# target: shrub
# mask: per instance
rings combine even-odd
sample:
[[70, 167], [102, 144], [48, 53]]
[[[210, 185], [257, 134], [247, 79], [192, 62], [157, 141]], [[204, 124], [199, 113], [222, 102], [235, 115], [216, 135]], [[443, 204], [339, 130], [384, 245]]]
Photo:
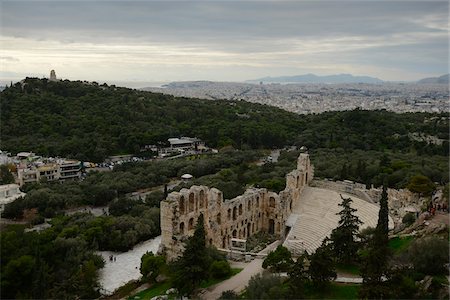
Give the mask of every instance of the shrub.
[[222, 292], [221, 296], [217, 299], [222, 300], [230, 300], [239, 299], [239, 295], [235, 292], [232, 290], [229, 290]]
[[402, 223], [408, 226], [409, 226], [414, 223], [416, 219], [414, 214], [410, 212], [406, 214], [405, 214], [403, 218], [402, 219]]
[[211, 276], [218, 279], [220, 278], [224, 278], [231, 274], [231, 270], [230, 266], [228, 262], [223, 260], [219, 260], [221, 261], [215, 261], [211, 264], [210, 271]]
[[426, 237], [415, 241], [410, 247], [408, 253], [410, 259], [413, 264], [415, 270], [422, 273], [433, 275], [445, 274], [446, 270], [445, 265], [449, 263], [449, 259], [448, 255], [449, 251], [449, 245], [448, 241], [441, 239], [437, 237]]
[[283, 296], [275, 293], [280, 292], [278, 287], [282, 284], [282, 280], [279, 276], [270, 274], [258, 274], [253, 276], [252, 276], [246, 288], [247, 298], [250, 299], [279, 299]]

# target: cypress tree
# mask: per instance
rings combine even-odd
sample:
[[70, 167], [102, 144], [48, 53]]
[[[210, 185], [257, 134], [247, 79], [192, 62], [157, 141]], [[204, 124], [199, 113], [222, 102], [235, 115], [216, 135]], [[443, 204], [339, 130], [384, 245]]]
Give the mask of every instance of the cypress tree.
[[380, 201], [380, 208], [378, 216], [377, 230], [379, 230], [382, 234], [386, 236], [387, 239], [388, 235], [388, 198], [387, 189], [386, 185], [383, 185], [382, 193]]
[[359, 292], [359, 298], [389, 298], [390, 291], [386, 283], [389, 270], [388, 263], [390, 255], [388, 244], [388, 198], [386, 185], [384, 185], [380, 202], [380, 207], [378, 221], [374, 236], [372, 238], [369, 242], [367, 251], [363, 258], [363, 262], [361, 270], [361, 274], [363, 278], [363, 284]]

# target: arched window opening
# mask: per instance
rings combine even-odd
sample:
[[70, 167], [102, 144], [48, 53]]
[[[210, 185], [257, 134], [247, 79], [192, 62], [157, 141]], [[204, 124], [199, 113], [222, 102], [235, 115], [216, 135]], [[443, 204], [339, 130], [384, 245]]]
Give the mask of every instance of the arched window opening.
[[233, 220], [236, 220], [237, 216], [237, 209], [235, 206], [233, 209]]
[[194, 229], [194, 222], [193, 218], [190, 218], [189, 221], [188, 226], [188, 230], [190, 230]]
[[199, 207], [201, 210], [204, 206], [205, 199], [204, 199], [205, 197], [204, 192], [202, 189], [199, 194]]
[[221, 215], [219, 212], [217, 215], [217, 222], [220, 226], [221, 222]]
[[179, 228], [180, 234], [184, 234], [184, 226], [185, 228], [184, 222], [181, 222], [179, 226]]
[[240, 204], [239, 207], [239, 215], [242, 215], [243, 209], [242, 208], [242, 204]]
[[179, 206], [180, 214], [184, 214], [185, 212], [185, 200], [183, 196], [181, 196], [179, 202]]
[[189, 212], [195, 211], [194, 210], [194, 193], [190, 193], [189, 196]]
[[227, 219], [230, 220], [231, 220], [231, 209], [228, 209], [227, 214]]
[[274, 208], [275, 206], [275, 198], [274, 197], [270, 197], [269, 200], [269, 207], [270, 207]]

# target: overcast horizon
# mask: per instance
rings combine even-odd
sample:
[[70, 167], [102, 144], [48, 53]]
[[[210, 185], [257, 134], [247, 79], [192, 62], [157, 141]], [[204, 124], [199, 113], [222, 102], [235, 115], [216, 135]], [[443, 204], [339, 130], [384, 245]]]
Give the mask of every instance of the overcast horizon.
[[125, 1], [9, 1], [1, 0], [1, 29], [0, 36], [2, 48], [0, 77], [3, 81], [23, 78], [27, 76], [47, 77], [52, 68], [60, 79], [114, 82], [163, 82], [193, 80], [242, 81], [264, 77], [288, 76], [305, 74], [328, 75], [345, 73], [375, 77], [387, 81], [411, 81], [448, 74], [448, 14], [449, 5], [447, 1], [285, 1], [242, 1], [234, 2], [212, 1]]

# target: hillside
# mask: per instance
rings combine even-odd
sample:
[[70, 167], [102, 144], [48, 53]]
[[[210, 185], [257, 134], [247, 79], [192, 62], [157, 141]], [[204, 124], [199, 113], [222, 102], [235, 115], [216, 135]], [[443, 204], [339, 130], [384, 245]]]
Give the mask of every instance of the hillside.
[[425, 78], [418, 81], [419, 84], [449, 84], [449, 78], [450, 74], [446, 74], [438, 77], [435, 77]]
[[377, 78], [366, 76], [356, 76], [349, 74], [340, 74], [332, 75], [320, 76], [313, 74], [307, 74], [303, 75], [288, 76], [272, 77], [265, 77], [247, 81], [250, 82], [259, 83], [259, 82], [282, 83], [324, 83], [328, 84], [347, 83], [382, 83], [383, 81]]
[[[189, 99], [92, 83], [64, 81], [52, 82], [42, 79], [27, 78], [24, 82], [7, 88], [1, 92], [1, 148], [10, 152], [33, 151], [40, 155], [51, 156], [64, 156], [84, 160], [101, 161], [108, 155], [124, 153], [138, 153], [142, 145], [155, 144], [175, 136], [195, 136], [205, 140], [210, 147], [233, 146], [237, 148], [270, 148], [293, 144], [312, 148], [377, 150], [394, 149], [398, 151], [448, 155], [448, 118], [444, 115], [420, 113], [399, 114], [383, 111], [361, 111], [331, 112], [318, 115], [299, 115], [269, 106], [239, 101]], [[432, 144], [409, 137], [411, 133], [447, 140], [442, 144]]]

